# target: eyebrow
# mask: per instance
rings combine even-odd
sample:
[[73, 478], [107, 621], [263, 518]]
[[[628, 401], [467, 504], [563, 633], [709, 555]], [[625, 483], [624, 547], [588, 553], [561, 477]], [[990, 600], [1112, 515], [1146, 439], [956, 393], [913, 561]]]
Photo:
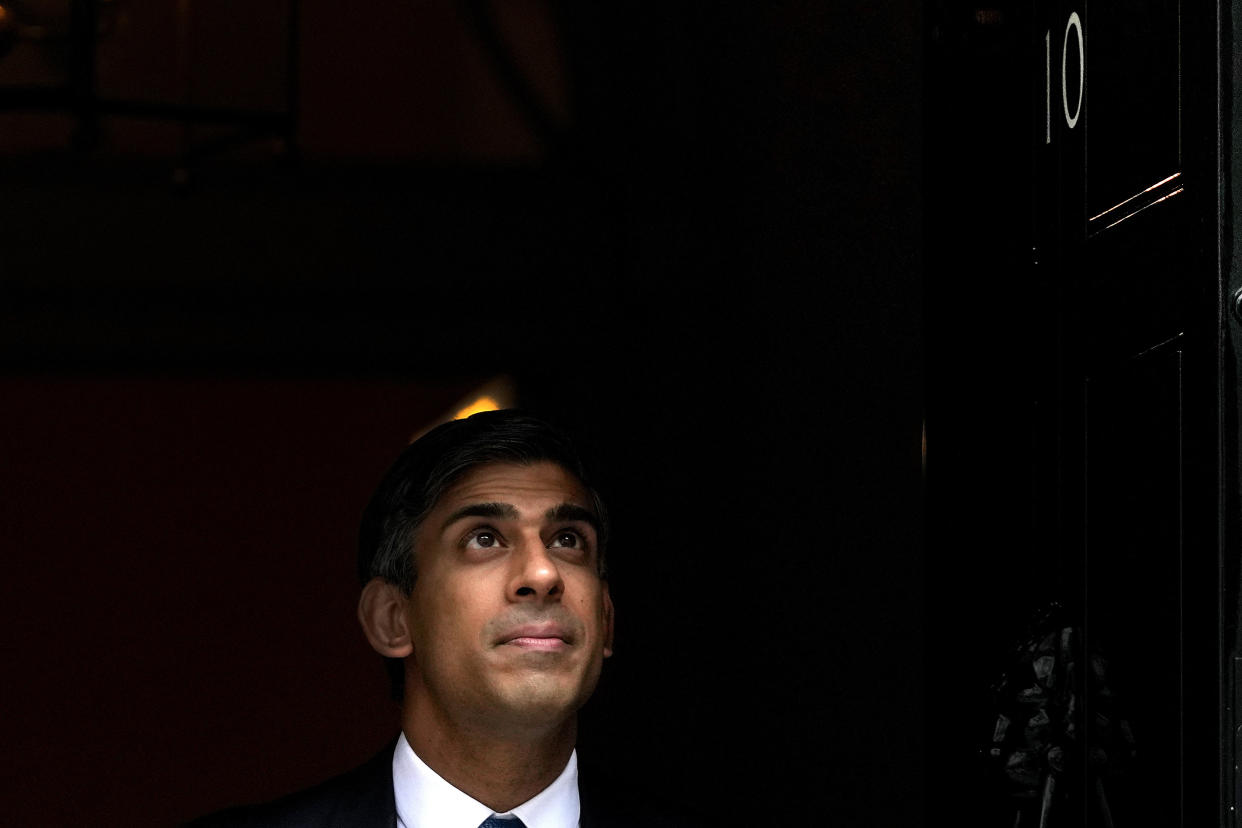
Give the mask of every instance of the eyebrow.
[[[451, 513], [442, 524], [441, 532], [459, 520], [469, 517], [482, 517], [515, 520], [520, 517], [518, 510], [512, 504], [496, 502], [484, 502], [465, 505]], [[597, 515], [591, 510], [573, 503], [564, 502], [548, 509], [545, 513], [545, 519], [549, 521], [580, 521], [588, 524], [598, 533], [601, 529], [601, 523]]]
[[441, 532], [457, 521], [467, 517], [477, 517], [500, 518], [513, 520], [519, 517], [517, 509], [511, 504], [495, 502], [467, 504], [456, 510], [446, 518], [441, 527]]
[[598, 516], [591, 510], [572, 503], [565, 502], [548, 509], [545, 513], [545, 518], [549, 521], [579, 521], [590, 525], [598, 534], [601, 530], [601, 523]]

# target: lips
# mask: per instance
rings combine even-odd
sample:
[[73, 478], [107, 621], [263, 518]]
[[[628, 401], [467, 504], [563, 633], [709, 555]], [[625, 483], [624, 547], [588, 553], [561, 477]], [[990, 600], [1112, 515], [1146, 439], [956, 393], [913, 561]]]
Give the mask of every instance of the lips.
[[554, 622], [544, 622], [520, 625], [506, 630], [496, 641], [497, 645], [509, 645], [528, 649], [555, 650], [572, 644], [572, 638], [564, 627]]

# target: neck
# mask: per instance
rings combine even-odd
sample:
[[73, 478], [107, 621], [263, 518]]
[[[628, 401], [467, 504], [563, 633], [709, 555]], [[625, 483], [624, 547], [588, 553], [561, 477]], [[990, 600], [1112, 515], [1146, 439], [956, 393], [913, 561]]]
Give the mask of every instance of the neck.
[[408, 701], [402, 712], [402, 727], [407, 740], [419, 758], [446, 781], [472, 798], [499, 813], [507, 812], [527, 801], [549, 786], [565, 769], [576, 742], [576, 720], [573, 716], [558, 726], [544, 730], [536, 729], [503, 732], [498, 729], [451, 725]]

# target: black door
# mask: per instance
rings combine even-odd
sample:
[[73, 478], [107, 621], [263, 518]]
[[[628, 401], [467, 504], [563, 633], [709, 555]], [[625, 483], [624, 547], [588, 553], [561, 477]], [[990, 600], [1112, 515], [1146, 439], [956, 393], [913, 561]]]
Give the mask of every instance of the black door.
[[1230, 123], [1224, 91], [1232, 38], [1222, 37], [1217, 6], [1192, 0], [1147, 0], [1123, 4], [1097, 1], [1048, 4], [939, 4], [928, 15], [928, 314], [930, 379], [928, 425], [929, 548], [933, 555], [929, 624], [950, 634], [959, 657], [953, 680], [933, 684], [933, 811], [956, 810], [966, 824], [1131, 826], [1223, 824], [1229, 817], [1228, 662], [1236, 581], [1230, 548], [1237, 463], [1236, 369], [1228, 358], [1225, 153]]

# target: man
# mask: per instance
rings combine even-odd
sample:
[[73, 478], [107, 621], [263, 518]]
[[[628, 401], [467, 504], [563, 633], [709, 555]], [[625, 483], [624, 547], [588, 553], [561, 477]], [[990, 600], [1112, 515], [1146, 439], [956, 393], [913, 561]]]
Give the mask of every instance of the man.
[[365, 766], [313, 789], [267, 805], [226, 811], [199, 822], [197, 826], [397, 826], [404, 828], [564, 828], [616, 825], [673, 825], [606, 789], [587, 772], [580, 777], [576, 753], [577, 711], [593, 692], [613, 640], [614, 609], [603, 575], [608, 516], [569, 441], [545, 423], [515, 411], [493, 411], [441, 425], [408, 447], [389, 470], [364, 513], [360, 534], [359, 573], [363, 584], [357, 615], [371, 646], [387, 660], [395, 694], [402, 700], [401, 736]]

